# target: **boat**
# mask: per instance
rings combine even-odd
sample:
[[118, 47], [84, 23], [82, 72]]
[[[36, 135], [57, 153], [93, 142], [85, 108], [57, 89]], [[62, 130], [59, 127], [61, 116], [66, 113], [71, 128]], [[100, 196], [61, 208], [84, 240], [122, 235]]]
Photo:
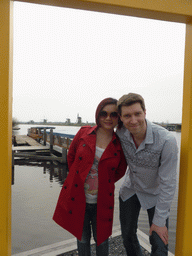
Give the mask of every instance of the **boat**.
[[12, 130], [20, 130], [20, 128], [18, 127], [12, 127]]
[[43, 126], [35, 126], [37, 127], [32, 127], [28, 129], [28, 131], [27, 136], [28, 136], [34, 139], [39, 142], [43, 139], [43, 136], [44, 130], [45, 128], [47, 133], [47, 130], [54, 129], [55, 129], [55, 127]]

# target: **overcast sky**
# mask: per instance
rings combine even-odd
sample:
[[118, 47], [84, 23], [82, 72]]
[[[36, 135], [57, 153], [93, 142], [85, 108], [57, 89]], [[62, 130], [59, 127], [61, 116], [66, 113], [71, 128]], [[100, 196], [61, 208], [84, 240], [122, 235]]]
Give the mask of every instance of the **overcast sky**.
[[182, 119], [182, 104], [185, 36], [185, 24], [151, 20], [118, 15], [47, 6], [18, 2], [14, 2], [14, 59], [13, 82], [13, 117], [21, 121], [41, 121], [45, 118], [49, 121], [58, 121], [65, 122], [68, 117], [73, 123], [77, 120], [77, 114], [82, 117], [82, 121], [94, 122], [95, 110], [99, 102], [106, 97], [113, 97], [119, 99], [122, 95], [132, 92], [140, 93], [145, 99], [148, 120], [156, 122], [175, 122], [180, 123]]

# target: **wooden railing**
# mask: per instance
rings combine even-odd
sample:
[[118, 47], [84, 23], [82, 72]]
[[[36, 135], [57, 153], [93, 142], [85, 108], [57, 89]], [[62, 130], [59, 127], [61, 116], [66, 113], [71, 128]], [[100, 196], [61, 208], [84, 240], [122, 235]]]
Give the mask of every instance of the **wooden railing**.
[[72, 139], [68, 137], [65, 137], [65, 135], [57, 135], [59, 134], [54, 135], [53, 133], [53, 129], [50, 129], [50, 133], [48, 133], [47, 134], [46, 129], [44, 129], [43, 138], [43, 142], [45, 146], [47, 142], [49, 143], [51, 148], [55, 145], [66, 148], [67, 149], [69, 149], [69, 147], [72, 141]]

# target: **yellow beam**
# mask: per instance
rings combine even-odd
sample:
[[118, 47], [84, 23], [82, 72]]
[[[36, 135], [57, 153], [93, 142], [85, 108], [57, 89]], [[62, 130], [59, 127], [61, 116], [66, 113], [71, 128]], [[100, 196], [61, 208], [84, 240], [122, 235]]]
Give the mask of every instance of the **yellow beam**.
[[185, 255], [192, 255], [192, 243], [191, 245], [192, 237], [192, 204], [191, 200], [192, 190], [192, 23], [186, 25], [186, 34], [185, 57], [185, 65], [184, 80], [183, 103], [182, 130], [181, 139], [181, 148], [180, 171], [179, 188], [178, 213], [177, 227], [176, 240], [176, 256]]
[[1, 0], [0, 3], [0, 63], [0, 129], [1, 133], [0, 140], [0, 179], [1, 183], [0, 188], [0, 204], [1, 208], [0, 213], [0, 255], [4, 256], [7, 255], [11, 255], [11, 161], [12, 155], [11, 150], [12, 120], [11, 122], [12, 116], [11, 114], [12, 110], [12, 40], [11, 38], [12, 34], [11, 30], [12, 16], [12, 2], [9, 0]]
[[[191, 236], [192, 238], [192, 208], [190, 200], [192, 192], [192, 140], [192, 57], [191, 48], [192, 50], [192, 0], [139, 0], [135, 1], [131, 0], [45, 0], [19, 0], [25, 2], [82, 9], [127, 15], [138, 17], [180, 22], [188, 23], [186, 33], [185, 69], [183, 105], [182, 135], [181, 140], [181, 157], [180, 174], [179, 193], [178, 216], [177, 233], [176, 256], [185, 256], [192, 255]], [[0, 118], [1, 136], [1, 150], [0, 154], [1, 172], [0, 170], [1, 183], [0, 190], [1, 194], [0, 205], [1, 203], [0, 226], [0, 255], [11, 255], [11, 184], [11, 112], [12, 58], [12, 50], [11, 41], [12, 32], [10, 31], [12, 20], [11, 16], [12, 8], [11, 0], [0, 0], [0, 34], [1, 38], [0, 57], [0, 73], [1, 81], [0, 108], [1, 114]]]
[[192, 11], [192, 0], [136, 0], [138, 1], [132, 0], [73, 0], [18, 0], [14, 0], [17, 1], [48, 5], [64, 7], [96, 11], [110, 13], [125, 15], [133, 16], [138, 17], [155, 19], [160, 20], [188, 23], [191, 19]]

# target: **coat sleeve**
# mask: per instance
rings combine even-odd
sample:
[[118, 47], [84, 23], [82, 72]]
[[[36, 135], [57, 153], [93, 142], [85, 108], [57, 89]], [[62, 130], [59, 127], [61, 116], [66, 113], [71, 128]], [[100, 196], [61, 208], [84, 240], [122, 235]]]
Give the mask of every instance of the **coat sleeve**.
[[115, 182], [116, 182], [123, 177], [125, 173], [127, 168], [127, 163], [122, 149], [121, 147], [120, 154], [120, 162], [115, 174]]
[[81, 137], [82, 127], [77, 133], [73, 139], [68, 151], [67, 157], [67, 161], [69, 170], [70, 170], [70, 168], [72, 165], [75, 159], [76, 151], [80, 137]]

